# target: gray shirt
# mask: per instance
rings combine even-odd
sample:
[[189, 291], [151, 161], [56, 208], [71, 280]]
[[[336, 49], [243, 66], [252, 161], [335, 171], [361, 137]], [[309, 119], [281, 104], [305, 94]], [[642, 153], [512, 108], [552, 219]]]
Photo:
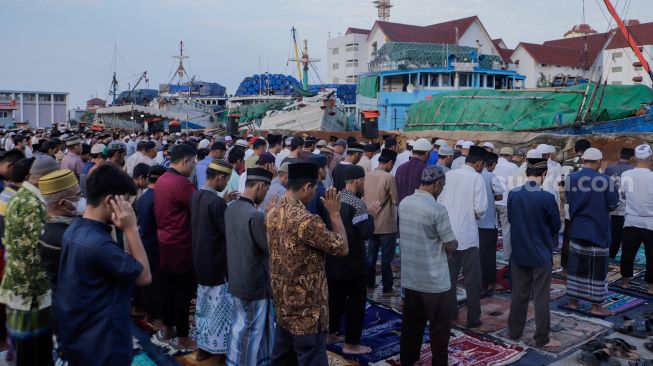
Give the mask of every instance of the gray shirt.
[[235, 297], [245, 300], [258, 300], [271, 297], [269, 262], [269, 250], [267, 240], [263, 213], [257, 210], [253, 202], [243, 197], [241, 197], [229, 205], [225, 213], [225, 230], [227, 245], [227, 261], [229, 290]]
[[441, 203], [437, 202], [431, 194], [417, 189], [414, 194], [403, 199], [399, 206], [399, 230], [401, 234], [400, 248], [401, 252], [401, 286], [416, 291], [430, 293], [441, 293], [449, 290], [451, 286], [447, 256], [443, 244], [455, 240], [446, 209]]
[[265, 213], [269, 202], [272, 197], [276, 194], [281, 198], [285, 195], [286, 189], [281, 183], [278, 178], [274, 178], [272, 181], [268, 191], [263, 201], [259, 206], [260, 211]]

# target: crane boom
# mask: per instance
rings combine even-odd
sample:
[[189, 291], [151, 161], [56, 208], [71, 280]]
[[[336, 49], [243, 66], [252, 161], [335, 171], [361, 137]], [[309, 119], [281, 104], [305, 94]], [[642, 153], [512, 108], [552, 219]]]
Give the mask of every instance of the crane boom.
[[302, 80], [301, 62], [299, 56], [299, 51], [296, 36], [296, 30], [293, 26], [291, 30], [293, 41], [294, 47], [295, 59], [293, 59], [297, 62], [297, 66], [298, 80]]
[[653, 82], [653, 73], [649, 64], [640, 50], [635, 40], [631, 36], [627, 28], [619, 16], [617, 12], [609, 0], [604, 0], [605, 5], [612, 16], [615, 20], [621, 32], [631, 48], [641, 63], [643, 68], [647, 73]]

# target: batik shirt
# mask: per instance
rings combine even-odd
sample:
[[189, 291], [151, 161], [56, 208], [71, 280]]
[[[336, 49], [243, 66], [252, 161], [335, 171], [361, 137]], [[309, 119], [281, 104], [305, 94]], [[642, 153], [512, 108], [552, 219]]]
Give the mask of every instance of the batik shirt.
[[285, 196], [280, 205], [268, 212], [266, 225], [269, 243], [272, 292], [276, 308], [277, 324], [294, 335], [303, 335], [314, 334], [328, 329], [328, 290], [325, 269], [325, 254], [335, 255], [341, 252], [344, 246], [343, 238], [327, 230], [325, 225], [319, 217], [308, 212], [301, 201]]
[[47, 214], [45, 205], [37, 188], [26, 181], [9, 203], [5, 220], [4, 244], [6, 249], [6, 266], [4, 275], [0, 288], [0, 301], [13, 309], [27, 311], [34, 306], [40, 309], [49, 307], [51, 303], [50, 290], [50, 284], [46, 273], [41, 264], [41, 258], [39, 254], [39, 239]]

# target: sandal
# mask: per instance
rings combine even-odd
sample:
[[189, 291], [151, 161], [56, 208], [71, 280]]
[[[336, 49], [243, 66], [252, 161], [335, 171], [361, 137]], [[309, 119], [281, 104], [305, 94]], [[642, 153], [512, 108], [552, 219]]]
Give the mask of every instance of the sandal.
[[607, 347], [606, 342], [603, 340], [592, 340], [588, 342], [581, 346], [582, 351], [592, 352], [603, 349]]
[[613, 366], [620, 366], [622, 362], [612, 357], [604, 350], [598, 350], [594, 352], [583, 351], [577, 355], [576, 360], [578, 362], [585, 365], [598, 366], [604, 365]]
[[640, 355], [636, 352], [631, 351], [624, 348], [620, 345], [613, 343], [606, 343], [607, 347], [604, 351], [611, 356], [622, 359], [635, 361], [640, 359]]
[[616, 347], [618, 347], [624, 351], [628, 352], [637, 350], [637, 347], [629, 343], [623, 339], [621, 338], [609, 338], [605, 337], [600, 339], [601, 342], [614, 345]]

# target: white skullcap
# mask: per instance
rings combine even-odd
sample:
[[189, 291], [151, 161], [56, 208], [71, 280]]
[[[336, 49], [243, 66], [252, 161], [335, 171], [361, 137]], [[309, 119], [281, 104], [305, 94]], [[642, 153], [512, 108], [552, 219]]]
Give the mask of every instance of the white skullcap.
[[465, 149], [469, 149], [472, 145], [473, 147], [474, 143], [470, 141], [464, 141], [462, 144], [462, 148]]
[[406, 144], [412, 147], [414, 145], [415, 141], [411, 139], [407, 141]]
[[600, 150], [596, 148], [590, 148], [586, 150], [582, 156], [583, 161], [584, 160], [595, 161], [602, 160], [603, 156]]
[[495, 147], [493, 143], [491, 142], [486, 142], [481, 146], [485, 147], [490, 148], [494, 150]]
[[421, 151], [426, 152], [430, 151], [432, 147], [430, 143], [427, 139], [423, 138], [419, 138], [421, 139], [416, 140], [413, 145], [413, 150], [416, 151]]
[[227, 141], [231, 141], [233, 140], [231, 136], [229, 135], [228, 135], [224, 137], [224, 140]]
[[547, 144], [539, 144], [536, 149], [537, 150], [541, 152], [543, 154], [547, 154], [554, 153], [556, 152], [555, 147], [552, 146]]
[[455, 146], [462, 146], [465, 141], [463, 140], [459, 140], [457, 141]]
[[442, 146], [447, 145], [447, 142], [443, 139], [437, 139], [434, 144], [438, 146]]
[[292, 137], [288, 137], [285, 141], [285, 145], [288, 146], [290, 146], [292, 142], [293, 137], [292, 139]]
[[199, 142], [198, 146], [201, 150], [203, 148], [207, 148], [209, 146], [210, 142], [208, 139], [203, 139]]
[[635, 150], [635, 156], [637, 160], [644, 160], [650, 158], [653, 153], [650, 146], [646, 144], [642, 144], [642, 145], [637, 146]]
[[532, 149], [527, 152], [526, 157], [528, 159], [542, 159], [542, 152], [536, 149]]

